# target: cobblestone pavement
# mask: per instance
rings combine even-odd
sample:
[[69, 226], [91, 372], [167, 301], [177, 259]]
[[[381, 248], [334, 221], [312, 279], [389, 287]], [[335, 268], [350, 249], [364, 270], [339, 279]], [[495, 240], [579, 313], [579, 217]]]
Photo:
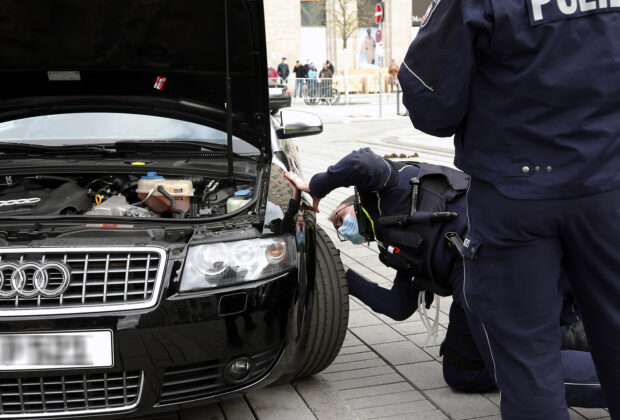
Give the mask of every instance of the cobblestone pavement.
[[[398, 322], [375, 313], [352, 298], [348, 332], [342, 350], [333, 364], [320, 374], [308, 380], [293, 384], [266, 388], [220, 404], [185, 411], [175, 418], [186, 420], [211, 419], [215, 420], [344, 419], [499, 419], [499, 392], [479, 394], [464, 394], [451, 391], [443, 381], [438, 346], [445, 335], [451, 298], [440, 300], [440, 333], [436, 342], [427, 342], [426, 330], [417, 313], [406, 321]], [[301, 156], [305, 178], [309, 178], [354, 149], [370, 145], [377, 153], [419, 153], [421, 159], [432, 163], [451, 164], [451, 140], [433, 140], [421, 133], [415, 133], [407, 118], [395, 117], [372, 121], [355, 115], [370, 115], [375, 109], [364, 110], [363, 106], [339, 108], [335, 107], [306, 108], [324, 117], [326, 131], [321, 135], [296, 140]], [[318, 222], [339, 246], [343, 262], [369, 279], [389, 288], [395, 272], [378, 261], [376, 244], [369, 247], [340, 244], [327, 218], [337, 204], [351, 194], [352, 190], [338, 189], [321, 201]], [[598, 409], [570, 409], [571, 420], [610, 418], [607, 411]], [[347, 117], [349, 123], [341, 124]]]

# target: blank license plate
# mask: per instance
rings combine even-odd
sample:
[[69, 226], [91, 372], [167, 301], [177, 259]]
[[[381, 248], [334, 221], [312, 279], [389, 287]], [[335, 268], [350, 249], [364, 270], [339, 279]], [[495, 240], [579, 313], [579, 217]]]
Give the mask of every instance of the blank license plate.
[[112, 331], [108, 330], [97, 331], [50, 333], [28, 333], [0, 334], [0, 371], [11, 371], [39, 369], [80, 368], [97, 367], [113, 367]]

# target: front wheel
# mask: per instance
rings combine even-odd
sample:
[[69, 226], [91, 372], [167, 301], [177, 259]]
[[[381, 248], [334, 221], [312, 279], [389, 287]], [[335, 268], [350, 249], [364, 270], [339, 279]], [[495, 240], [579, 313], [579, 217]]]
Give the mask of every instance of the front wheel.
[[348, 324], [349, 308], [348, 289], [344, 269], [337, 249], [329, 237], [321, 228], [317, 227], [317, 236], [316, 277], [312, 307], [312, 317], [309, 325], [307, 346], [304, 357], [293, 379], [299, 379], [317, 374], [331, 364], [339, 352], [345, 337]]

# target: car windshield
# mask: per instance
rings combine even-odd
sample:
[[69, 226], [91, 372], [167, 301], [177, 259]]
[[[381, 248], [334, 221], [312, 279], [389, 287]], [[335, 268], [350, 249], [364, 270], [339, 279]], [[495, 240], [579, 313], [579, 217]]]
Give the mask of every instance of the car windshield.
[[[207, 143], [225, 145], [227, 140], [226, 132], [202, 125], [180, 120], [156, 116], [120, 113], [70, 113], [32, 117], [0, 123], [0, 142], [11, 142], [50, 146], [63, 146], [114, 143], [118, 141], [137, 140], [157, 140], [161, 141], [178, 140], [203, 141]], [[233, 151], [238, 154], [245, 155], [260, 154], [257, 148], [237, 137], [233, 137]]]

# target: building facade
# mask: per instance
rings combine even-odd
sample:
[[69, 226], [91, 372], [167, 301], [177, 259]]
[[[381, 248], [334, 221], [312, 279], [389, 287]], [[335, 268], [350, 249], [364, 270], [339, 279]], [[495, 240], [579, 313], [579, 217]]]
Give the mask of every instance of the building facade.
[[[384, 20], [382, 24], [382, 42], [376, 42], [377, 26], [373, 24], [375, 0], [265, 0], [266, 32], [269, 65], [276, 67], [285, 56], [291, 69], [298, 59], [304, 64], [308, 59], [319, 67], [328, 58], [335, 66], [337, 74], [342, 74], [346, 59], [349, 70], [379, 65], [387, 67], [392, 59], [400, 63], [404, 57], [430, 0], [383, 0]], [[357, 28], [347, 41], [347, 50], [345, 54], [342, 36], [343, 12], [348, 17], [353, 16]]]

